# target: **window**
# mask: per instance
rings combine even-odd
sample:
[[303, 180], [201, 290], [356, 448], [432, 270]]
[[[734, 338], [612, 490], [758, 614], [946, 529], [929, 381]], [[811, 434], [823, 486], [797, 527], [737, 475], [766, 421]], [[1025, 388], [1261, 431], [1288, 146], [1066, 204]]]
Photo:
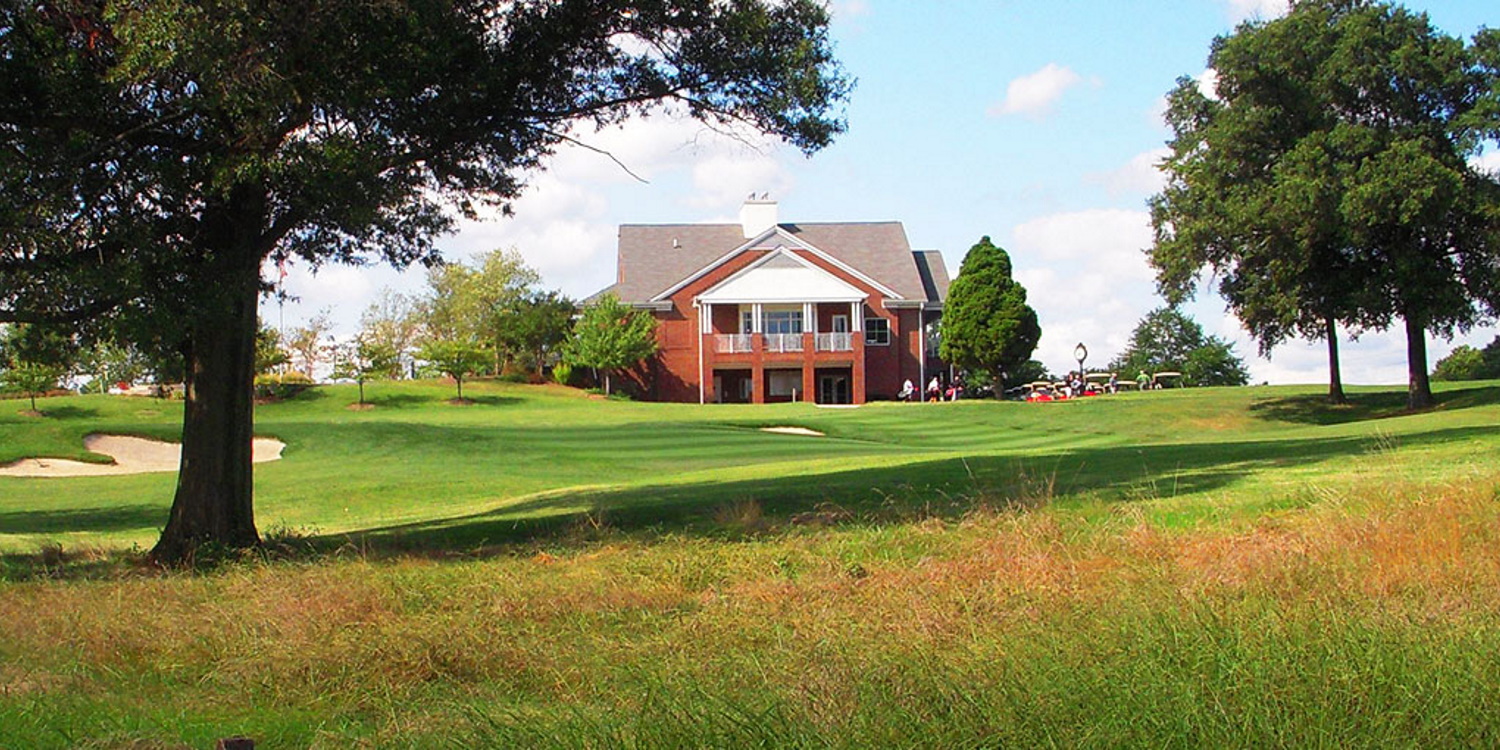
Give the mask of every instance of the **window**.
[[798, 370], [772, 370], [767, 372], [768, 383], [767, 392], [767, 397], [789, 397], [802, 386], [802, 372]]
[[741, 314], [741, 322], [740, 333], [745, 334], [753, 333], [753, 311], [749, 309], [742, 309]]
[[890, 344], [890, 337], [889, 322], [882, 317], [865, 318], [865, 345], [885, 346]]
[[764, 332], [768, 334], [799, 334], [803, 332], [802, 310], [789, 311], [785, 310], [766, 310], [764, 314]]

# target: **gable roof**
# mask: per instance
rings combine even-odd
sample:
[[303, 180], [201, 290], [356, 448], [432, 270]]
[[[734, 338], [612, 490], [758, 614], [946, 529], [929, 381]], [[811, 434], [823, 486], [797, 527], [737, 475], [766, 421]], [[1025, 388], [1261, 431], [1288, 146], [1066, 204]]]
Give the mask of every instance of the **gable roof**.
[[[729, 257], [734, 251], [755, 245], [746, 241], [741, 224], [664, 224], [660, 225], [622, 225], [619, 230], [617, 282], [610, 288], [625, 303], [646, 303], [691, 276]], [[822, 252], [907, 299], [939, 301], [946, 292], [947, 275], [937, 252], [913, 253], [900, 222], [867, 223], [783, 223], [774, 229]], [[920, 269], [923, 265], [942, 270], [923, 273]], [[929, 276], [936, 278], [931, 284], [925, 279]]]
[[771, 302], [856, 302], [864, 300], [867, 296], [863, 291], [847, 283], [809, 261], [799, 258], [783, 249], [778, 249], [699, 295], [700, 300], [716, 303]]

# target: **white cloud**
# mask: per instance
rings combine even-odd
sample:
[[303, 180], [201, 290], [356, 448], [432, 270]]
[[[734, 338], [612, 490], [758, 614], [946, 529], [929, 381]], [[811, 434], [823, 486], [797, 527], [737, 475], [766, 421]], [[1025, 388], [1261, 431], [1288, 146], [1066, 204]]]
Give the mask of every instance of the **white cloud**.
[[688, 202], [690, 206], [703, 209], [722, 209], [727, 206], [737, 206], [749, 192], [768, 192], [773, 196], [787, 194], [793, 183], [792, 178], [779, 161], [769, 155], [749, 153], [745, 154], [722, 154], [699, 160], [692, 168], [693, 185], [695, 189]]
[[1208, 68], [1193, 78], [1197, 83], [1200, 93], [1205, 97], [1212, 100], [1218, 100], [1217, 90], [1218, 80], [1218, 75], [1216, 70], [1212, 68]]
[[1099, 209], [1041, 216], [1017, 226], [1012, 233], [1011, 252], [1016, 278], [1027, 290], [1029, 303], [1038, 313], [1043, 332], [1035, 357], [1059, 374], [1077, 366], [1072, 354], [1076, 343], [1085, 343], [1090, 352], [1088, 367], [1101, 366], [1123, 349], [1136, 322], [1147, 312], [1161, 303], [1155, 295], [1154, 277], [1142, 251], [1152, 242], [1148, 215], [1140, 210]]
[[1485, 153], [1471, 159], [1470, 162], [1475, 168], [1489, 173], [1500, 179], [1500, 150], [1491, 149]]
[[[711, 128], [688, 117], [666, 115], [635, 119], [598, 131], [575, 131], [569, 135], [585, 145], [563, 145], [547, 163], [547, 169], [531, 175], [524, 193], [512, 202], [513, 216], [505, 217], [497, 210], [483, 211], [479, 221], [462, 221], [455, 235], [438, 239], [438, 247], [449, 261], [467, 261], [490, 250], [515, 248], [542, 276], [544, 286], [578, 298], [590, 294], [614, 281], [617, 226], [631, 221], [699, 221], [704, 210], [732, 211], [751, 190], [779, 195], [790, 190], [794, 183], [782, 159], [787, 152], [762, 135]], [[341, 336], [355, 332], [359, 316], [382, 287], [390, 286], [409, 294], [423, 291], [425, 274], [419, 267], [402, 273], [376, 264], [362, 267], [327, 266], [315, 277], [293, 264], [287, 287], [302, 299], [279, 308], [273, 301], [263, 305], [263, 314], [270, 322], [285, 317], [287, 327], [298, 325], [322, 309], [329, 309]]]
[[1165, 176], [1157, 165], [1170, 153], [1170, 149], [1162, 147], [1136, 155], [1124, 165], [1114, 170], [1087, 174], [1083, 178], [1086, 183], [1102, 185], [1112, 197], [1145, 196], [1159, 193], [1165, 185]]
[[1004, 100], [990, 109], [992, 115], [1022, 114], [1034, 117], [1042, 117], [1049, 113], [1055, 104], [1067, 90], [1081, 82], [1082, 78], [1069, 68], [1051, 62], [1038, 71], [1015, 79], [1009, 83]]
[[836, 19], [851, 20], [866, 16], [871, 12], [867, 0], [836, 0], [829, 5], [832, 14]]
[[1289, 0], [1221, 0], [1225, 6], [1231, 21], [1236, 23], [1247, 20], [1267, 20], [1279, 17], [1285, 14], [1289, 8]]

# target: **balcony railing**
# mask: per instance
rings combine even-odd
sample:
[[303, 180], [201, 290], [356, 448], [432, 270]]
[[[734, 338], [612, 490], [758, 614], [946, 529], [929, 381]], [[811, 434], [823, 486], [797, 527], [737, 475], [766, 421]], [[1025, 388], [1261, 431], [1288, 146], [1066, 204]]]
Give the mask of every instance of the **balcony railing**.
[[717, 353], [747, 353], [752, 351], [753, 334], [721, 334], [715, 336], [716, 348]]
[[816, 351], [832, 351], [837, 352], [853, 350], [853, 334], [845, 332], [841, 333], [816, 333]]
[[803, 335], [799, 333], [766, 333], [764, 337], [764, 351], [772, 353], [799, 352], [803, 351]]
[[[762, 335], [762, 351], [766, 353], [797, 353], [805, 351], [804, 333], [768, 333]], [[724, 354], [750, 353], [753, 349], [754, 338], [756, 334], [715, 334], [714, 339], [716, 353]], [[814, 337], [814, 350], [820, 352], [844, 352], [853, 351], [854, 334], [846, 332], [840, 333], [817, 333]]]

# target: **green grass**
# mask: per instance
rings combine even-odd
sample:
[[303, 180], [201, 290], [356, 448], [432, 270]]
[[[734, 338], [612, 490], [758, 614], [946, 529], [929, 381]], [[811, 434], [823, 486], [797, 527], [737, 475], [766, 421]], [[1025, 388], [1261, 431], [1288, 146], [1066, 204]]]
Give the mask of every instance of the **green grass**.
[[[1432, 411], [1407, 414], [1395, 389], [1353, 389], [1353, 406], [1323, 406], [1316, 388], [1209, 389], [1127, 395], [1056, 404], [873, 404], [860, 409], [667, 405], [595, 400], [564, 389], [474, 383], [475, 406], [450, 407], [451, 387], [411, 382], [370, 387], [374, 411], [349, 411], [353, 388], [326, 388], [258, 410], [256, 432], [288, 442], [284, 461], [257, 466], [257, 518], [289, 552], [195, 573], [151, 571], [126, 549], [151, 544], [171, 498], [172, 475], [0, 482], [0, 671], [0, 747], [209, 747], [217, 737], [250, 734], [263, 747], [492, 747], [1495, 746], [1500, 657], [1500, 387], [1491, 382], [1447, 388]], [[174, 437], [181, 406], [149, 400], [85, 397], [42, 401], [43, 419], [0, 410], [0, 463], [25, 455], [79, 456], [90, 431]], [[813, 427], [823, 439], [760, 432], [770, 425]]]

